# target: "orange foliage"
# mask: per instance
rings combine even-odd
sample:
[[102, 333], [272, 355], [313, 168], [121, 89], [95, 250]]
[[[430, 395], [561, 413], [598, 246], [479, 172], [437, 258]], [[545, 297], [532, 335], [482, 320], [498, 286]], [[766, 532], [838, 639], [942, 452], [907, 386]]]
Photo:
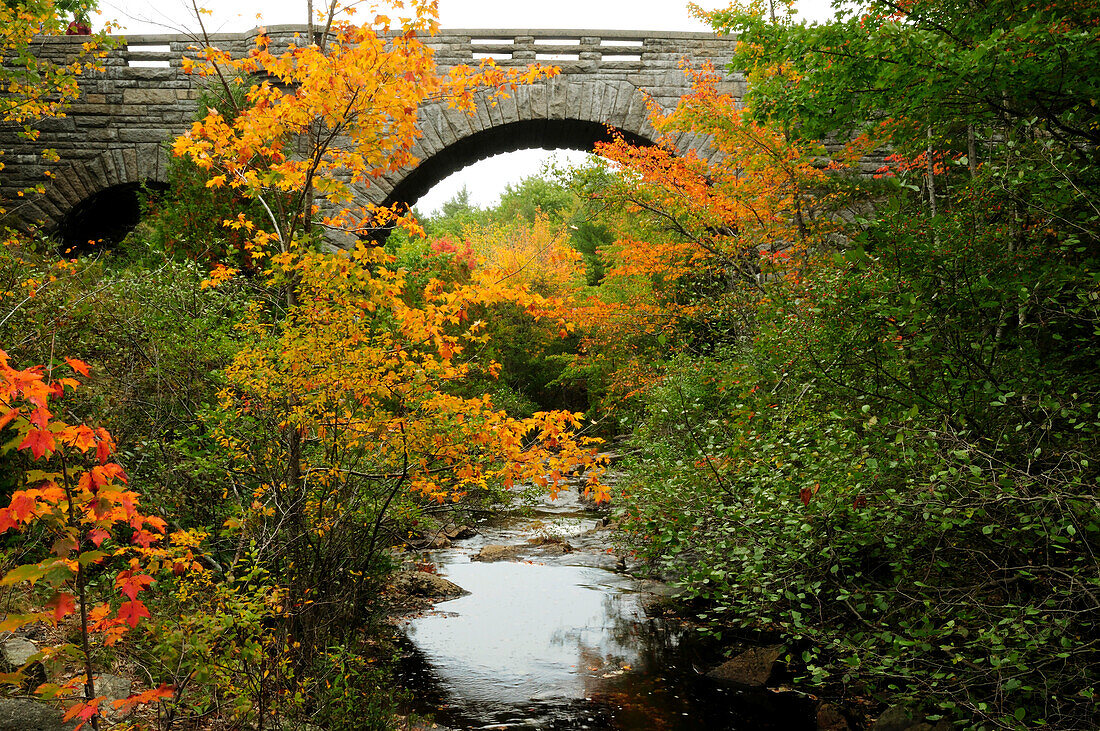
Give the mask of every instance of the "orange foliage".
[[254, 49], [242, 59], [214, 47], [203, 48], [198, 59], [184, 62], [187, 72], [216, 77], [227, 86], [262, 75], [265, 81], [250, 85], [245, 103], [231, 120], [212, 110], [172, 145], [175, 156], [187, 156], [211, 174], [208, 187], [233, 187], [264, 203], [270, 215], [267, 222], [227, 221], [227, 225], [252, 232], [252, 255], [261, 259], [272, 245], [286, 252], [293, 240], [314, 225], [358, 235], [395, 222], [415, 228], [415, 224], [399, 211], [356, 203], [356, 189], [415, 162], [411, 149], [422, 133], [417, 124], [418, 109], [424, 104], [439, 103], [471, 112], [476, 93], [504, 96], [511, 87], [554, 75], [557, 69], [535, 66], [524, 69], [502, 69], [487, 59], [477, 67], [455, 66], [445, 76], [437, 73], [432, 50], [419, 39], [438, 30], [434, 2], [414, 0], [404, 4], [412, 15], [391, 29], [389, 18], [378, 13], [370, 26], [334, 20], [326, 44], [293, 45], [280, 55], [271, 52], [268, 37], [260, 35]]
[[513, 287], [523, 287], [547, 297], [560, 297], [583, 283], [584, 273], [581, 254], [569, 245], [568, 231], [562, 227], [553, 225], [545, 215], [540, 213], [532, 223], [522, 219], [504, 224], [475, 225], [466, 230], [467, 242], [478, 256], [482, 267], [496, 271], [499, 277], [508, 279]]
[[[823, 201], [817, 196], [826, 174], [810, 164], [807, 153], [774, 129], [755, 123], [738, 106], [735, 99], [719, 90], [719, 78], [711, 68], [685, 69], [692, 79], [692, 91], [669, 113], [651, 104], [651, 122], [662, 138], [653, 146], [635, 147], [620, 137], [596, 147], [599, 154], [611, 160], [618, 174], [600, 194], [610, 211], [625, 211], [623, 234], [603, 256], [612, 260], [601, 292], [580, 307], [576, 317], [590, 326], [585, 343], [587, 363], [612, 374], [611, 395], [626, 396], [658, 377], [652, 354], [675, 346], [678, 328], [687, 320], [714, 319], [767, 296], [768, 287], [799, 278], [808, 242], [823, 232], [824, 224], [814, 215]], [[681, 139], [707, 139], [711, 156], [704, 160], [693, 150], [681, 155], [675, 144]]]

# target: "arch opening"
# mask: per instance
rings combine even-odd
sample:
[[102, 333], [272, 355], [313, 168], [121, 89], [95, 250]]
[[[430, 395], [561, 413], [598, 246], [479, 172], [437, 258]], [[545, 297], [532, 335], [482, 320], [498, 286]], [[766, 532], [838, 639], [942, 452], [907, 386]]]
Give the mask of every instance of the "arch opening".
[[[424, 160], [398, 183], [384, 201], [384, 205], [403, 204], [411, 207], [435, 185], [453, 173], [481, 160], [498, 154], [532, 148], [557, 149], [571, 149], [591, 152], [597, 142], [611, 141], [611, 134], [607, 126], [598, 122], [570, 119], [551, 120], [537, 119], [510, 123], [477, 132], [462, 139]], [[650, 145], [654, 142], [632, 132], [616, 129], [628, 142], [638, 145]]]
[[151, 197], [158, 197], [168, 189], [165, 183], [151, 180], [114, 185], [96, 192], [84, 199], [70, 210], [59, 223], [53, 235], [60, 245], [61, 251], [68, 255], [84, 255], [103, 248], [117, 245], [136, 227], [142, 217], [144, 203]]

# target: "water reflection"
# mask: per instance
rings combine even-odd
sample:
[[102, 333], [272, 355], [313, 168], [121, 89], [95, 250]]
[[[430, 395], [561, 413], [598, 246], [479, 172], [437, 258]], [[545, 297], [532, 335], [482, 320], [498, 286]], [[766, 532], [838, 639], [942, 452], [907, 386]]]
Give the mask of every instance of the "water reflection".
[[715, 652], [675, 626], [645, 618], [636, 584], [631, 578], [591, 566], [547, 565], [531, 562], [471, 563], [463, 553], [447, 552], [443, 573], [472, 594], [440, 605], [439, 611], [411, 620], [407, 631], [412, 644], [403, 671], [404, 684], [416, 692], [418, 713], [434, 711], [438, 722], [454, 728], [670, 730], [699, 729], [812, 729], [807, 702], [778, 699], [773, 693], [741, 694], [719, 686], [699, 673], [717, 660]]

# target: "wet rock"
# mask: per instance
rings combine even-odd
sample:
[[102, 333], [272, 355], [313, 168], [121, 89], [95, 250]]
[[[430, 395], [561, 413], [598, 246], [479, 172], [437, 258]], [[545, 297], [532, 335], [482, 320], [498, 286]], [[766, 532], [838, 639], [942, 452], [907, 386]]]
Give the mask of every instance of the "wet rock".
[[880, 715], [872, 727], [872, 731], [945, 731], [951, 728], [951, 724], [943, 720], [934, 726], [924, 720], [914, 717], [910, 710], [899, 705], [890, 707]]
[[542, 548], [542, 552], [549, 555], [562, 555], [572, 553], [575, 549], [569, 543], [561, 542], [563, 543], [545, 544]]
[[422, 534], [408, 539], [408, 544], [411, 548], [418, 549], [438, 549], [450, 547], [451, 542], [444, 531], [425, 535]]
[[528, 543], [540, 547], [543, 553], [554, 555], [560, 555], [574, 552], [576, 549], [564, 539], [558, 536], [551, 536], [541, 535], [528, 539]]
[[76, 728], [77, 722], [64, 723], [62, 719], [64, 714], [60, 708], [38, 701], [26, 699], [0, 699], [0, 731], [71, 731]]
[[645, 593], [641, 595], [639, 602], [641, 608], [645, 615], [651, 617], [660, 617], [674, 612], [675, 608], [675, 600], [671, 597], [655, 593]]
[[707, 675], [716, 680], [736, 685], [752, 688], [761, 688], [765, 686], [782, 652], [782, 646], [753, 647], [710, 671]]
[[471, 560], [476, 561], [490, 562], [504, 560], [513, 560], [519, 556], [521, 551], [521, 547], [512, 545], [499, 545], [493, 544], [484, 546]]
[[443, 531], [443, 535], [451, 541], [458, 540], [463, 540], [471, 538], [477, 535], [477, 530], [469, 525], [457, 525]]
[[395, 574], [392, 586], [397, 592], [413, 596], [437, 600], [453, 599], [470, 593], [452, 582], [433, 573], [417, 571], [403, 571]]
[[816, 715], [816, 722], [818, 731], [849, 731], [850, 726], [846, 718], [835, 705], [826, 702], [819, 705]]
[[451, 542], [444, 534], [440, 533], [429, 536], [424, 536], [414, 540], [409, 540], [409, 545], [413, 548], [422, 550], [427, 549], [440, 549], [450, 547]]

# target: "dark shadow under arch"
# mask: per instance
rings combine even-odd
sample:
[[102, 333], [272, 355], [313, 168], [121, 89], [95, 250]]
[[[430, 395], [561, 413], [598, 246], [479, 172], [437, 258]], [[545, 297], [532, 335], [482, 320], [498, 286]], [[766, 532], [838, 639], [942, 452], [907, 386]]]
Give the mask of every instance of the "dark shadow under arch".
[[[593, 150], [596, 143], [612, 140], [607, 125], [595, 122], [571, 119], [550, 120], [538, 119], [519, 121], [493, 127], [467, 136], [424, 160], [402, 180], [386, 198], [383, 205], [403, 204], [410, 207], [433, 187], [448, 176], [478, 161], [497, 154], [532, 148]], [[652, 141], [631, 132], [616, 129], [628, 142], [637, 145], [651, 145]]]
[[52, 236], [59, 242], [62, 253], [66, 255], [78, 255], [87, 254], [102, 248], [117, 245], [141, 221], [143, 204], [150, 196], [158, 196], [167, 190], [166, 184], [156, 181], [144, 181], [114, 185], [92, 194], [73, 207], [58, 224]]

